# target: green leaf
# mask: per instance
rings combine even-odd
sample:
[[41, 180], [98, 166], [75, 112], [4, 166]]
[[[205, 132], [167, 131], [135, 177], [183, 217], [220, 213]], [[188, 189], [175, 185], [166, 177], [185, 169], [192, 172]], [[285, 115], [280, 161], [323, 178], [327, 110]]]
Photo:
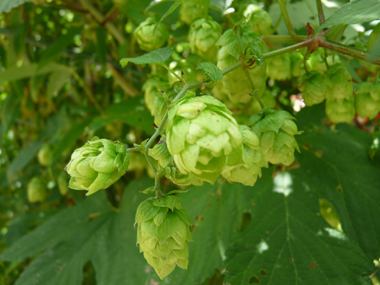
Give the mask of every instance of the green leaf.
[[4, 12], [9, 12], [11, 9], [23, 4], [27, 2], [31, 2], [31, 0], [2, 0], [0, 3], [0, 14]]
[[372, 260], [366, 258], [358, 245], [347, 237], [344, 233], [330, 227], [320, 214], [319, 202], [315, 192], [310, 189], [313, 185], [304, 183], [302, 179], [304, 175], [313, 176], [320, 180], [328, 173], [309, 171], [310, 163], [295, 171], [277, 173], [276, 177], [272, 179], [270, 170], [264, 171], [264, 177], [258, 181], [253, 189], [256, 193], [250, 226], [236, 239], [235, 243], [227, 253], [227, 265], [225, 282], [232, 285], [243, 284], [311, 284], [315, 285], [336, 284], [373, 284], [369, 277], [375, 269]]
[[326, 22], [317, 29], [316, 33], [320, 31], [325, 28], [336, 26], [342, 24], [354, 24], [368, 22], [380, 19], [380, 0], [353, 0], [339, 9], [325, 21]]
[[157, 23], [155, 26], [156, 27], [167, 17], [172, 13], [176, 10], [175, 9], [185, 0], [177, 0], [169, 9], [161, 18]]
[[96, 32], [96, 51], [98, 56], [101, 63], [104, 64], [106, 60], [107, 47], [106, 43], [107, 39], [107, 34], [106, 30], [102, 27], [97, 27]]
[[69, 28], [66, 34], [62, 35], [55, 40], [52, 45], [50, 45], [42, 56], [40, 60], [38, 65], [38, 69], [40, 69], [45, 66], [50, 62], [55, 60], [60, 54], [62, 52], [71, 44], [74, 37], [75, 36], [80, 33], [83, 28], [83, 26], [79, 26], [81, 27], [73, 27]]
[[120, 64], [123, 68], [130, 62], [137, 64], [162, 64], [172, 55], [173, 51], [171, 48], [167, 47], [163, 48], [161, 48], [150, 52], [141, 56], [134, 58], [124, 58], [120, 60]]
[[59, 91], [63, 88], [65, 84], [69, 81], [71, 74], [70, 70], [66, 69], [59, 72], [55, 72], [51, 73], [49, 77], [49, 81], [47, 87], [47, 99], [51, 101], [53, 97], [57, 96]]
[[83, 284], [83, 266], [90, 261], [95, 269], [96, 273], [96, 284], [101, 285], [147, 284], [150, 277], [146, 272], [147, 263], [136, 246], [136, 230], [133, 226], [135, 213], [138, 205], [144, 197], [135, 189], [144, 189], [154, 182], [146, 179], [132, 181], [124, 193], [120, 207], [119, 212], [114, 211], [107, 203], [104, 192], [100, 192], [77, 203], [74, 207], [62, 210], [40, 226], [17, 241], [0, 255], [0, 259], [10, 261], [32, 257], [40, 253], [28, 266], [22, 273], [16, 282], [17, 285], [37, 283], [41, 285], [51, 285]]
[[222, 80], [223, 76], [222, 71], [215, 65], [211, 63], [207, 62], [202, 62], [197, 68], [197, 69], [202, 70], [211, 81], [218, 81]]

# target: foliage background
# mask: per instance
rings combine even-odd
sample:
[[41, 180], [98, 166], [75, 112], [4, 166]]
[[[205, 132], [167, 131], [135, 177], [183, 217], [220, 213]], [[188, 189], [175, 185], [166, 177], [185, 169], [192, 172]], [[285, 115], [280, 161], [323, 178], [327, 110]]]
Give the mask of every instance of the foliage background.
[[[192, 218], [194, 242], [190, 244], [190, 265], [188, 270], [177, 269], [161, 282], [136, 248], [136, 231], [133, 226], [137, 205], [146, 197], [138, 192], [152, 185], [152, 180], [146, 175], [146, 164], [136, 158], [133, 170], [108, 189], [86, 198], [82, 192], [71, 190], [67, 196], [61, 196], [56, 182], [73, 150], [93, 136], [119, 140], [129, 145], [145, 140], [154, 132], [153, 119], [145, 106], [141, 89], [151, 67], [129, 65], [123, 69], [118, 64], [119, 58], [141, 55], [132, 32], [147, 15], [162, 16], [174, 2], [162, 2], [143, 14], [150, 1], [83, 0], [77, 1], [6, 1], [0, 3], [0, 103], [1, 110], [0, 141], [0, 229], [0, 284], [223, 284], [358, 284], [371, 284], [378, 273], [374, 261], [380, 257], [380, 185], [380, 164], [378, 159], [370, 160], [368, 153], [372, 137], [361, 124], [331, 127], [326, 120], [323, 105], [308, 107], [297, 113], [297, 125], [305, 133], [297, 139], [302, 151], [296, 158], [299, 164], [283, 171], [274, 167], [267, 170], [253, 188], [234, 184], [220, 184], [195, 187], [179, 197]], [[291, 1], [287, 6], [297, 33], [306, 34], [304, 26], [308, 21], [318, 25], [313, 1]], [[189, 56], [189, 49], [186, 40], [188, 26], [178, 23], [178, 9], [163, 21], [171, 30], [170, 46], [176, 49], [175, 56]], [[50, 194], [44, 203], [29, 203], [26, 194], [27, 183], [34, 176], [45, 178]], [[291, 95], [296, 92], [290, 81], [272, 85], [278, 107], [292, 111]], [[36, 154], [45, 142], [53, 146], [53, 154], [48, 167], [38, 164]], [[220, 13], [231, 4], [215, 0], [210, 11], [215, 20], [226, 25], [229, 19]], [[343, 42], [353, 45], [359, 37], [368, 39], [368, 34], [358, 34], [358, 26], [350, 26], [345, 32]], [[280, 11], [275, 1], [265, 1], [265, 6], [274, 20], [278, 19]], [[347, 1], [325, 1], [326, 17]], [[362, 79], [357, 73], [359, 60], [350, 60], [348, 67], [359, 84]], [[283, 21], [277, 29], [279, 34], [288, 34]], [[372, 29], [367, 22], [359, 26], [363, 31]], [[174, 187], [166, 181], [164, 187]]]

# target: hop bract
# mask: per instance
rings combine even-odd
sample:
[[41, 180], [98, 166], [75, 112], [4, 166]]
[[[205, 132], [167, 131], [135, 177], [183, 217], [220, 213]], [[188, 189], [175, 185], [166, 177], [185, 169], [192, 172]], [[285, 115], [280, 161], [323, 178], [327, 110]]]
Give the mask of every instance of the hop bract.
[[123, 175], [124, 175], [129, 165], [130, 157], [126, 149], [125, 145], [119, 142], [115, 142], [105, 139], [100, 139], [95, 137], [80, 148], [76, 149], [73, 153], [69, 162], [65, 169], [71, 177], [69, 183], [69, 187], [76, 190], [88, 190], [87, 196], [92, 194], [102, 189], [105, 189], [114, 183]]
[[[246, 69], [249, 73], [254, 85], [255, 90], [253, 90], [249, 83], [246, 75], [243, 69], [239, 68], [223, 76], [223, 83], [229, 94], [230, 100], [235, 103], [246, 103], [251, 100], [252, 96], [250, 95], [254, 93], [260, 97], [265, 90], [266, 82], [266, 60], [261, 66], [255, 64]], [[234, 29], [229, 29], [220, 38], [216, 45], [221, 45], [217, 58], [217, 66], [222, 70], [224, 70], [238, 62], [239, 58], [239, 48]], [[245, 25], [241, 27], [241, 33], [240, 38], [242, 46], [242, 50], [245, 51], [249, 44], [256, 42], [262, 51], [266, 51], [265, 43], [261, 40], [260, 36], [252, 31], [249, 25]], [[253, 57], [248, 49], [246, 56], [248, 60]]]
[[366, 82], [361, 84], [358, 90], [356, 95], [355, 102], [356, 113], [362, 118], [369, 117], [369, 119], [374, 119], [380, 111], [380, 83], [374, 83]]
[[242, 134], [243, 140], [242, 145], [234, 149], [228, 157], [226, 166], [222, 173], [223, 177], [227, 179], [230, 182], [238, 182], [243, 184], [247, 186], [253, 186], [257, 180], [262, 175], [261, 168], [263, 167], [267, 167], [268, 165], [264, 158], [263, 154], [260, 147], [260, 143], [258, 138], [255, 133], [246, 126], [240, 125], [239, 127]]
[[264, 111], [263, 113], [253, 115], [250, 120], [251, 125], [253, 126], [253, 130], [259, 138], [261, 147], [265, 160], [273, 164], [281, 163], [287, 166], [294, 162], [294, 153], [295, 149], [299, 152], [299, 148], [297, 142], [294, 137], [294, 135], [300, 134], [297, 129], [297, 125], [292, 121], [295, 119], [292, 115], [285, 111], [277, 111], [269, 109]]
[[40, 150], [39, 151], [37, 155], [38, 160], [40, 164], [44, 166], [48, 166], [50, 162], [50, 160], [52, 156], [53, 150], [52, 152], [52, 147], [48, 144], [44, 144]]
[[167, 30], [165, 24], [161, 23], [155, 28], [157, 21], [155, 18], [149, 17], [143, 22], [138, 26], [134, 32], [134, 34], [141, 49], [147, 51], [152, 51], [157, 49], [163, 46], [167, 42], [169, 34]]
[[304, 74], [302, 78], [302, 84], [300, 89], [303, 91], [302, 96], [306, 105], [306, 106], [310, 106], [321, 103], [325, 99], [327, 90], [331, 87], [331, 83], [330, 83], [328, 78], [323, 76], [322, 74], [316, 71], [311, 71], [311, 72]]
[[232, 152], [233, 148], [240, 146], [242, 142], [242, 136], [239, 130], [238, 125], [231, 113], [222, 102], [211, 96], [203, 96], [197, 97], [189, 96], [178, 102], [169, 110], [167, 128], [166, 132], [167, 138], [167, 146], [179, 170], [184, 174], [190, 174], [202, 180], [207, 181], [213, 184], [221, 173], [226, 164], [227, 156]]
[[47, 193], [47, 186], [46, 184], [41, 178], [37, 177], [33, 177], [30, 181], [27, 186], [27, 193], [28, 201], [31, 203], [42, 202], [45, 200]]
[[188, 213], [183, 207], [179, 199], [171, 195], [158, 198], [150, 198], [141, 203], [137, 210], [135, 222], [138, 226], [137, 233], [137, 244], [139, 244], [140, 250], [149, 264], [153, 267], [160, 278], [163, 279], [173, 271], [176, 265], [187, 270], [189, 253], [187, 241], [193, 241], [190, 229], [191, 224]]
[[253, 31], [262, 35], [268, 35], [272, 33], [272, 20], [268, 12], [264, 11], [259, 5], [251, 4], [250, 5], [249, 4], [244, 12], [244, 15], [247, 19], [247, 23], [251, 25]]
[[190, 49], [192, 53], [196, 53], [210, 61], [214, 61], [218, 50], [216, 43], [220, 37], [222, 32], [221, 26], [216, 22], [211, 19], [206, 20], [204, 17], [198, 17], [191, 23], [189, 32], [189, 36]]

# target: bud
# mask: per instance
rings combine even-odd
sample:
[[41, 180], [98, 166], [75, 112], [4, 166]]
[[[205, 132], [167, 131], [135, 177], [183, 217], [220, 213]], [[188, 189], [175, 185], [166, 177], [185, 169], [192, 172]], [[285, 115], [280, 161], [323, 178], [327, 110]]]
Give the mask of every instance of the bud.
[[250, 120], [253, 130], [259, 138], [261, 147], [265, 160], [273, 164], [281, 163], [288, 166], [294, 161], [294, 153], [295, 149], [300, 152], [297, 142], [293, 136], [302, 133], [297, 131], [297, 125], [292, 121], [296, 119], [292, 115], [285, 111], [278, 111], [267, 109], [262, 113], [253, 115]]
[[161, 95], [161, 91], [168, 92], [170, 89], [170, 84], [165, 80], [156, 75], [152, 75], [144, 84], [143, 87], [145, 104], [150, 111], [154, 117], [153, 108], [155, 98], [157, 95]]
[[50, 162], [52, 156], [53, 150], [52, 152], [52, 147], [48, 144], [44, 144], [40, 150], [39, 151], [37, 155], [38, 160], [41, 165], [44, 166], [48, 166]]
[[355, 102], [356, 113], [362, 118], [369, 117], [369, 119], [374, 119], [380, 111], [380, 83], [365, 82], [361, 84], [358, 90], [356, 95]]
[[326, 103], [325, 111], [327, 116], [328, 116], [329, 120], [335, 124], [342, 123], [348, 123], [348, 124], [352, 122], [355, 116], [355, 112], [354, 99], [352, 94], [349, 99], [337, 100], [327, 100]]
[[188, 25], [190, 25], [193, 20], [197, 17], [198, 13], [198, 0], [185, 0], [187, 1], [183, 1], [180, 8], [179, 15], [180, 20]]
[[239, 130], [238, 125], [231, 113], [222, 102], [211, 96], [202, 96], [198, 97], [188, 96], [178, 102], [169, 110], [166, 134], [167, 138], [167, 144], [169, 151], [173, 157], [176, 165], [183, 174], [191, 174], [195, 177], [213, 184], [221, 173], [226, 164], [227, 156], [231, 153], [233, 148], [238, 147], [242, 142], [242, 136]]
[[68, 181], [64, 172], [61, 172], [58, 177], [57, 182], [59, 191], [62, 196], [66, 196], [69, 191], [68, 186]]
[[163, 46], [167, 42], [169, 35], [165, 25], [161, 22], [156, 28], [157, 21], [155, 18], [149, 17], [143, 22], [138, 26], [134, 32], [134, 34], [141, 49], [145, 51], [152, 51], [157, 49]]
[[158, 198], [149, 198], [140, 204], [136, 213], [135, 226], [137, 223], [137, 244], [139, 244], [140, 252], [144, 252], [144, 257], [147, 261], [155, 270], [159, 277], [163, 279], [172, 272], [177, 265], [183, 269], [187, 269], [189, 256], [189, 251], [187, 242], [193, 241], [190, 229], [191, 222], [187, 211], [182, 206], [180, 200], [176, 197], [168, 194], [167, 196]]
[[[251, 96], [254, 92], [259, 97], [263, 94], [266, 84], [266, 60], [261, 66], [255, 64], [246, 69], [250, 75], [255, 89], [254, 91], [249, 83], [246, 75], [242, 68], [238, 68], [223, 76], [223, 83], [226, 89], [228, 90], [230, 99], [233, 103], [246, 103], [251, 100]], [[224, 70], [238, 62], [239, 58], [239, 49], [237, 40], [234, 29], [228, 30], [222, 35], [217, 43], [221, 47], [218, 53], [218, 59], [217, 66], [222, 70]], [[245, 25], [241, 27], [241, 33], [240, 38], [242, 45], [242, 50], [245, 51], [249, 44], [253, 42], [257, 42], [263, 52], [266, 50], [265, 44], [257, 33], [252, 32], [249, 25]], [[248, 49], [246, 56], [246, 60], [253, 58]]]
[[251, 4], [250, 5], [249, 4], [244, 12], [244, 15], [247, 19], [247, 24], [251, 25], [252, 27], [252, 31], [253, 31], [262, 35], [268, 35], [272, 34], [272, 20], [268, 12], [264, 11], [259, 5]]
[[341, 103], [343, 99], [350, 99], [353, 95], [353, 91], [352, 78], [347, 68], [340, 63], [330, 66], [325, 75], [330, 81], [331, 83], [330, 87], [326, 94], [326, 99], [330, 100], [337, 100]]
[[30, 181], [27, 186], [27, 193], [28, 201], [31, 203], [42, 202], [46, 199], [47, 193], [47, 189], [46, 184], [41, 178], [37, 177], [33, 177]]
[[203, 17], [198, 17], [191, 23], [188, 37], [189, 39], [190, 49], [192, 53], [196, 53], [208, 60], [214, 62], [215, 60], [218, 49], [216, 43], [220, 37], [222, 32], [221, 26], [210, 18], [207, 20]]
[[324, 76], [320, 73], [316, 71], [311, 71], [303, 75], [302, 80], [302, 84], [300, 88], [303, 91], [302, 96], [306, 105], [306, 106], [310, 106], [321, 103], [325, 99], [328, 88], [332, 87], [330, 82], [328, 78]]
[[70, 161], [65, 168], [65, 169], [71, 177], [69, 184], [69, 188], [77, 190], [88, 190], [87, 196], [92, 194], [102, 189], [105, 189], [117, 181], [126, 171], [130, 161], [130, 157], [126, 149], [125, 145], [119, 142], [115, 142], [105, 139], [101, 139], [95, 137], [83, 146], [75, 150], [72, 155]]
[[267, 73], [269, 77], [273, 80], [286, 80], [291, 78], [291, 72], [292, 72], [290, 55], [289, 53], [285, 53], [285, 54], [278, 55], [267, 59]]
[[262, 174], [261, 167], [268, 167], [268, 165], [264, 158], [263, 154], [260, 147], [260, 143], [258, 138], [254, 132], [250, 130], [247, 126], [241, 125], [240, 124], [239, 128], [242, 134], [243, 140], [241, 145], [233, 150], [227, 159], [227, 163], [222, 173], [223, 177], [230, 182], [238, 182], [243, 184], [247, 186], [253, 186], [257, 180]]

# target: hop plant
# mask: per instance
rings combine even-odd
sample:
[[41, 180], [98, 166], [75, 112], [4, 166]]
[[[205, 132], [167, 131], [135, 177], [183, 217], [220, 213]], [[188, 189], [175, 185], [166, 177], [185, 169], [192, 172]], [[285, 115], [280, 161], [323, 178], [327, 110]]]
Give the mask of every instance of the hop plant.
[[[246, 69], [251, 77], [255, 90], [248, 84], [248, 80], [246, 75], [242, 68], [239, 68], [223, 76], [223, 83], [226, 89], [228, 90], [230, 99], [233, 103], [246, 103], [251, 100], [251, 95], [255, 91], [257, 96], [259, 97], [264, 93], [266, 82], [266, 61], [261, 65], [254, 65]], [[218, 60], [217, 65], [221, 70], [224, 70], [238, 62], [239, 58], [239, 48], [234, 29], [230, 29], [223, 34], [217, 43], [221, 47], [218, 53], [217, 60]], [[249, 24], [241, 27], [241, 33], [240, 38], [243, 51], [247, 49], [248, 45], [253, 42], [257, 42], [262, 52], [266, 50], [265, 44], [261, 39], [258, 34], [251, 31]], [[250, 59], [252, 56], [249, 49], [245, 59]]]
[[325, 110], [328, 117], [334, 124], [343, 123], [351, 123], [355, 117], [355, 113], [354, 98], [352, 94], [349, 99], [337, 100], [327, 100]]
[[262, 177], [261, 167], [268, 167], [268, 165], [264, 158], [263, 154], [260, 147], [260, 143], [258, 138], [254, 132], [248, 127], [240, 124], [239, 128], [242, 134], [242, 144], [238, 147], [233, 149], [230, 155], [228, 156], [226, 165], [222, 173], [222, 175], [227, 181], [232, 182], [238, 182], [243, 184], [247, 186], [253, 186], [256, 182], [258, 177]]
[[45, 143], [39, 151], [37, 155], [38, 160], [41, 165], [44, 166], [48, 166], [50, 162], [52, 155], [53, 152], [52, 149], [51, 145]]
[[267, 59], [267, 73], [269, 77], [273, 80], [286, 80], [291, 78], [292, 72], [291, 60], [290, 55], [289, 53], [287, 53], [272, 57]]
[[71, 177], [69, 183], [69, 187], [76, 190], [87, 190], [87, 196], [92, 194], [102, 189], [105, 189], [114, 183], [123, 175], [124, 175], [129, 165], [130, 157], [126, 149], [125, 145], [119, 142], [115, 142], [105, 139], [101, 139], [95, 137], [83, 146], [75, 150], [71, 156], [71, 161], [66, 165], [65, 169]]
[[68, 181], [64, 172], [61, 172], [59, 176], [58, 175], [57, 183], [60, 194], [63, 196], [67, 195], [68, 191], [69, 193], [68, 185]]
[[167, 42], [169, 34], [167, 30], [165, 25], [161, 22], [156, 28], [157, 21], [155, 18], [149, 17], [143, 22], [135, 29], [134, 34], [141, 49], [145, 51], [152, 51], [157, 49], [163, 46]]
[[303, 91], [302, 96], [306, 105], [306, 106], [310, 106], [321, 103], [325, 99], [328, 88], [331, 88], [331, 84], [328, 78], [324, 76], [320, 73], [316, 71], [311, 71], [303, 75], [302, 80], [302, 84], [300, 88]]
[[242, 136], [239, 130], [238, 125], [231, 113], [222, 102], [211, 96], [204, 96], [198, 97], [188, 96], [178, 102], [169, 110], [167, 128], [166, 133], [168, 150], [173, 157], [176, 165], [183, 174], [191, 174], [195, 177], [213, 184], [221, 173], [226, 164], [227, 156], [231, 153], [233, 149], [241, 145], [242, 141]]
[[147, 261], [155, 270], [159, 277], [163, 279], [172, 272], [177, 265], [183, 269], [187, 269], [189, 252], [187, 242], [193, 241], [190, 229], [191, 224], [188, 212], [183, 208], [181, 203], [177, 197], [168, 194], [167, 196], [158, 198], [150, 198], [141, 203], [138, 208], [136, 213], [135, 226], [137, 223], [137, 244], [139, 244], [140, 252], [144, 252], [144, 257]]
[[216, 56], [218, 49], [216, 43], [220, 37], [222, 32], [221, 26], [210, 18], [206, 20], [204, 17], [198, 17], [191, 23], [188, 37], [189, 39], [190, 49], [192, 53], [196, 53], [210, 61], [215, 61]]
[[258, 5], [252, 4], [249, 4], [244, 12], [244, 15], [247, 19], [247, 23], [252, 26], [252, 31], [253, 31], [262, 35], [268, 35], [272, 33], [272, 29], [271, 27], [273, 22], [272, 19], [269, 14]]
[[41, 178], [37, 177], [33, 177], [30, 181], [27, 186], [27, 193], [28, 201], [31, 203], [42, 202], [46, 199], [47, 193], [46, 183]]
[[292, 115], [285, 111], [277, 111], [270, 109], [266, 109], [262, 113], [253, 115], [250, 120], [253, 130], [259, 138], [261, 147], [265, 160], [273, 164], [281, 163], [287, 166], [294, 162], [294, 150], [300, 151], [297, 142], [294, 137], [296, 135], [302, 133], [297, 130], [297, 126], [294, 122], [295, 118]]
[[325, 75], [331, 82], [328, 92], [326, 94], [326, 98], [329, 100], [338, 100], [340, 103], [344, 99], [348, 99], [352, 97], [353, 91], [352, 78], [347, 68], [340, 63], [339, 63], [332, 66], [330, 66]]
[[182, 2], [179, 13], [180, 20], [188, 25], [190, 25], [193, 20], [197, 17], [198, 11], [198, 0], [187, 0]]
[[143, 86], [144, 96], [144, 100], [147, 107], [150, 111], [154, 117], [155, 113], [153, 110], [154, 102], [157, 95], [161, 95], [161, 91], [168, 92], [170, 88], [170, 84], [167, 81], [156, 75], [153, 75], [145, 82]]
[[369, 119], [374, 119], [380, 111], [380, 83], [365, 82], [361, 84], [357, 92], [355, 99], [355, 104], [356, 112], [361, 118], [369, 117]]

